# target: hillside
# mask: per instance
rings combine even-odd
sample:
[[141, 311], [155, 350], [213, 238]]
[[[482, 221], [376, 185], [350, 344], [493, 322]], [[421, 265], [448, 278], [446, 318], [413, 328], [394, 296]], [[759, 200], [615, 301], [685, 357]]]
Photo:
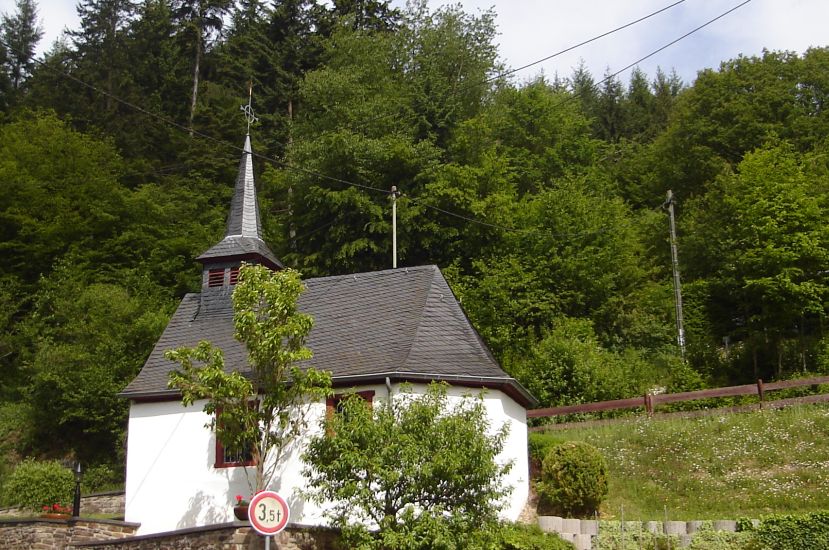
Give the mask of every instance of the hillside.
[[796, 513], [829, 510], [829, 494], [826, 490], [829, 479], [829, 404], [795, 406], [784, 409], [667, 420], [643, 417], [619, 421], [610, 425], [570, 429], [531, 436], [536, 440], [557, 439], [586, 441], [600, 449], [608, 461], [610, 472], [609, 498], [600, 513], [604, 519], [654, 520], [686, 520], [756, 518], [773, 513]]
[[[466, 13], [456, 5], [433, 10], [422, 0], [398, 8], [376, 1], [215, 2], [201, 14], [192, 2], [80, 2], [81, 28], [41, 59], [11, 66], [25, 57], [18, 45], [0, 43], [0, 388], [0, 434], [11, 434], [0, 448], [0, 481], [21, 456], [75, 458], [109, 472], [114, 484], [123, 471], [127, 401], [116, 396], [137, 373], [183, 295], [199, 287], [200, 268], [193, 260], [222, 236], [241, 146], [250, 131], [265, 241], [284, 264], [299, 270], [304, 278], [389, 269], [392, 257], [391, 187], [397, 186], [397, 253], [400, 267], [437, 264], [498, 363], [546, 406], [625, 398], [659, 387], [672, 392], [784, 378], [805, 372], [828, 372], [829, 256], [829, 47], [816, 47], [801, 54], [768, 51], [757, 57], [737, 56], [685, 83], [669, 70], [594, 77], [582, 65], [570, 75], [510, 75], [499, 58], [497, 20], [488, 12]], [[666, 191], [674, 192], [686, 347], [682, 361], [677, 335]], [[30, 8], [28, 18], [2, 18], [0, 35], [36, 35], [17, 32], [37, 25]], [[240, 105], [252, 106], [258, 120], [243, 117]]]

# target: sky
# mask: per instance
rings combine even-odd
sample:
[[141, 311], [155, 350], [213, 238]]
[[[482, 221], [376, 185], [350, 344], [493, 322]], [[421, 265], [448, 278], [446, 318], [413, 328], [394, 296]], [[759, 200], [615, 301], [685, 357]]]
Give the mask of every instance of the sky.
[[[718, 67], [721, 62], [741, 55], [760, 55], [764, 49], [803, 52], [811, 46], [829, 46], [829, 0], [751, 0], [742, 7], [639, 64], [651, 79], [659, 66], [668, 73], [672, 68], [688, 85], [694, 80], [698, 70]], [[459, 2], [468, 13], [475, 14], [493, 8], [499, 33], [497, 41], [502, 62], [510, 69], [524, 66], [673, 4], [678, 0], [464, 0]], [[519, 82], [531, 79], [543, 71], [548, 76], [568, 77], [581, 60], [598, 81], [608, 70], [614, 73], [746, 0], [685, 0], [675, 6], [633, 26], [516, 73], [514, 79]], [[76, 29], [78, 22], [74, 0], [38, 0], [40, 14], [45, 32], [39, 51], [46, 51], [65, 27]], [[15, 0], [0, 0], [0, 12], [13, 13]], [[447, 2], [443, 0], [428, 0], [430, 7], [436, 9]], [[618, 76], [624, 82], [629, 81], [630, 69]], [[392, 4], [399, 7], [406, 5], [404, 0], [393, 0]]]

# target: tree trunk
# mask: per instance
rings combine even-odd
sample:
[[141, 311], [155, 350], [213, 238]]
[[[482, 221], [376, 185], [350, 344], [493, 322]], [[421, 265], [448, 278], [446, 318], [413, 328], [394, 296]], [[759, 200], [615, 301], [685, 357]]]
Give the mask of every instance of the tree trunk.
[[202, 50], [202, 29], [198, 28], [196, 43], [196, 53], [194, 62], [193, 85], [188, 125], [190, 136], [193, 137], [193, 123], [195, 110], [197, 102], [199, 78], [200, 66], [200, 61]]

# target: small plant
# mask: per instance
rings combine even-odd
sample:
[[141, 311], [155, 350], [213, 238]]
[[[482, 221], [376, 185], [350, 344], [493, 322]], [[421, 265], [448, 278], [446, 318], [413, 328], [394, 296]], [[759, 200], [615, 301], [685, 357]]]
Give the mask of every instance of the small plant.
[[56, 504], [42, 506], [42, 513], [54, 514], [71, 515], [73, 510], [69, 507], [61, 504], [55, 503]]
[[247, 506], [249, 505], [249, 501], [245, 499], [242, 495], [237, 495], [235, 496], [236, 502], [236, 506]]
[[27, 459], [19, 464], [7, 479], [2, 490], [4, 505], [17, 506], [35, 512], [41, 511], [43, 506], [51, 506], [55, 503], [68, 502], [72, 499], [74, 487], [74, 477], [71, 471], [56, 461], [39, 462], [32, 459]]
[[603, 455], [594, 447], [586, 443], [574, 441], [561, 444], [551, 448], [543, 459], [541, 480], [538, 484], [538, 490], [543, 501], [559, 515], [567, 516], [584, 517], [594, 514], [608, 494], [608, 468]]

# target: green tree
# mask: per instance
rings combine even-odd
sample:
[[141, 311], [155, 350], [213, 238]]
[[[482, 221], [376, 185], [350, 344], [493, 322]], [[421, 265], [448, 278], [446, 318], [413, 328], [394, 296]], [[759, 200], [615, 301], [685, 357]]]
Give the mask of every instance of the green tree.
[[120, 217], [126, 192], [117, 182], [116, 175], [122, 167], [121, 160], [112, 146], [74, 131], [52, 114], [22, 113], [18, 120], [0, 127], [0, 179], [4, 182], [4, 191], [0, 197], [0, 245], [5, 261], [0, 271], [13, 274], [27, 284], [34, 284], [41, 274], [48, 274], [57, 258], [68, 251], [94, 252], [101, 243], [120, 229]]
[[178, 23], [185, 41], [189, 44], [192, 51], [192, 88], [188, 120], [188, 124], [192, 132], [198, 97], [202, 60], [212, 41], [221, 30], [223, 26], [223, 19], [230, 9], [232, 2], [228, 0], [175, 0], [173, 7], [174, 18]]
[[181, 390], [183, 405], [190, 406], [197, 400], [206, 400], [203, 410], [211, 416], [210, 426], [226, 449], [239, 452], [251, 451], [255, 465], [255, 479], [248, 480], [252, 493], [265, 489], [292, 442], [305, 433], [310, 405], [327, 396], [330, 386], [330, 375], [312, 368], [302, 369], [295, 364], [312, 356], [304, 341], [313, 324], [312, 317], [297, 311], [297, 301], [304, 287], [296, 271], [288, 270], [273, 272], [262, 266], [243, 265], [233, 297], [235, 337], [247, 347], [252, 375], [249, 379], [237, 370], [225, 372], [222, 350], [203, 340], [196, 348], [183, 348], [167, 351], [166, 357], [181, 364], [181, 369], [170, 373], [169, 386]]
[[[735, 341], [745, 341], [750, 351], [754, 377], [780, 376], [784, 369], [785, 340], [819, 330], [825, 314], [825, 303], [829, 289], [829, 232], [825, 229], [823, 200], [802, 164], [802, 159], [788, 143], [770, 143], [747, 155], [739, 165], [737, 173], [723, 175], [712, 184], [704, 196], [690, 203], [685, 243], [688, 280], [704, 278], [709, 286], [708, 313], [720, 331], [717, 336], [729, 336]], [[802, 368], [802, 363], [787, 368]]]
[[135, 10], [135, 3], [131, 0], [82, 0], [76, 5], [81, 25], [79, 30], [71, 33], [76, 49], [76, 59], [82, 78], [101, 87], [108, 94], [104, 97], [91, 91], [87, 101], [93, 106], [89, 111], [93, 114], [95, 105], [103, 107], [104, 113], [93, 116], [91, 120], [101, 120], [102, 116], [108, 117], [113, 115], [117, 105], [113, 97], [121, 96], [124, 85], [124, 78], [128, 64], [133, 62], [125, 57], [124, 45], [125, 29]]
[[35, 49], [43, 34], [43, 29], [38, 20], [37, 5], [35, 0], [16, 0], [17, 12], [13, 15], [3, 13], [0, 23], [0, 34], [6, 47], [6, 59], [2, 60], [9, 76], [14, 90], [18, 90], [21, 86], [26, 77], [30, 75], [34, 64]]
[[[506, 426], [498, 427], [492, 436], [482, 400], [466, 398], [455, 405], [447, 398], [447, 385], [432, 384], [424, 395], [404, 394], [373, 406], [356, 396], [345, 399], [339, 411], [323, 422], [323, 433], [311, 439], [304, 456], [310, 495], [317, 502], [332, 502], [331, 519], [344, 530], [344, 536], [351, 547], [406, 549], [444, 547], [465, 547], [464, 542], [476, 532], [494, 524], [503, 492], [500, 482], [511, 466], [496, 463], [507, 433]], [[371, 533], [365, 524], [377, 526], [378, 531]]]
[[123, 441], [129, 404], [117, 395], [138, 373], [150, 349], [159, 336], [170, 315], [172, 303], [152, 282], [138, 277], [118, 283], [94, 281], [75, 264], [64, 261], [48, 279], [41, 281], [33, 311], [18, 329], [31, 339], [26, 343], [32, 351], [21, 352], [28, 383], [24, 394], [32, 406], [35, 451], [43, 453], [71, 453], [86, 463], [116, 463], [123, 458]]

